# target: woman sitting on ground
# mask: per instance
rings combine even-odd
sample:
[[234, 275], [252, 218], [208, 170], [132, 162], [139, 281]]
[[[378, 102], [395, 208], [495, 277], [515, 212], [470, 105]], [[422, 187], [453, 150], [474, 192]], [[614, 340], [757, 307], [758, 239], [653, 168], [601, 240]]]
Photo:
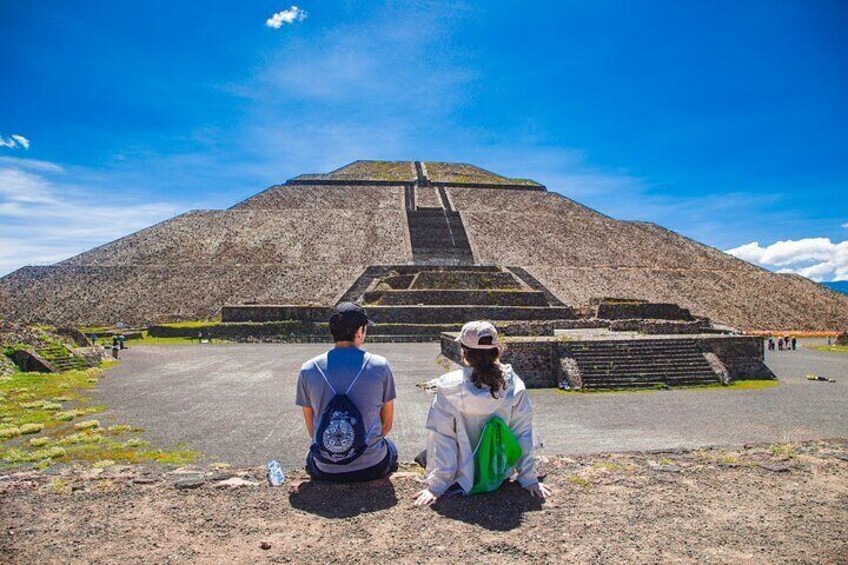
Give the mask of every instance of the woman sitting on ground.
[[436, 395], [429, 412], [426, 427], [428, 431], [426, 469], [427, 489], [417, 494], [416, 505], [432, 504], [437, 498], [456, 485], [467, 495], [475, 484], [475, 453], [486, 425], [497, 416], [506, 424], [520, 447], [520, 455], [514, 465], [519, 483], [535, 497], [544, 498], [550, 494], [550, 490], [538, 481], [534, 457], [532, 409], [523, 381], [514, 373], [511, 366], [499, 363], [501, 349], [496, 328], [486, 321], [465, 323], [457, 340], [462, 348], [464, 368], [444, 375], [437, 380]]

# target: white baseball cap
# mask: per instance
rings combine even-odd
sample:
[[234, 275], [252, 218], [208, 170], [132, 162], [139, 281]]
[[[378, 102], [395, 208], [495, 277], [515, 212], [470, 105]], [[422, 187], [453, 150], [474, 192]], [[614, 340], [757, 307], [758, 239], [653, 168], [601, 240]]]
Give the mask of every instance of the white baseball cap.
[[[498, 340], [498, 333], [495, 327], [491, 323], [484, 321], [473, 321], [465, 324], [462, 328], [460, 334], [455, 340], [467, 347], [473, 349], [495, 349], [500, 347]], [[480, 344], [480, 339], [487, 337], [491, 337], [491, 344]]]

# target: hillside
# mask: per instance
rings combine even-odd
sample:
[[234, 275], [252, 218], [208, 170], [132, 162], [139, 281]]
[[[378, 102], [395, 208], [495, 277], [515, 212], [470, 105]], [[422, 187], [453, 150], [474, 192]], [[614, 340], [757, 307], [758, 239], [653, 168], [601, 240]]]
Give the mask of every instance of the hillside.
[[282, 185], [276, 185], [225, 210], [189, 212], [51, 266], [22, 268], [0, 280], [0, 317], [27, 322], [72, 323], [144, 323], [215, 317], [223, 304], [253, 303], [330, 305], [337, 300], [369, 265], [409, 264], [423, 259], [438, 264], [445, 245], [465, 245], [468, 251], [451, 255], [450, 261], [470, 261], [482, 265], [522, 266], [566, 304], [580, 306], [597, 297], [625, 297], [677, 303], [697, 314], [744, 329], [838, 330], [848, 327], [848, 297], [801, 277], [771, 273], [651, 223], [615, 220], [525, 179], [510, 179], [465, 163], [357, 161], [331, 173], [302, 175]]

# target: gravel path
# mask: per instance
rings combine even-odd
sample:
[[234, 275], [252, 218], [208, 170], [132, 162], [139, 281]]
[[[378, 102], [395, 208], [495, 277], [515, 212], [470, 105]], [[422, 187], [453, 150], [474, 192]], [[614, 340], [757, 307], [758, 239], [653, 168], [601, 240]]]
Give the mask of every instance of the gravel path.
[[[109, 408], [100, 420], [143, 426], [146, 437], [163, 446], [180, 446], [200, 450], [206, 462], [222, 461], [238, 465], [258, 465], [273, 457], [288, 467], [301, 466], [308, 443], [299, 408], [294, 405], [294, 385], [298, 368], [304, 360], [325, 350], [323, 345], [239, 344], [170, 346], [136, 346], [124, 353], [124, 360], [101, 380], [94, 398]], [[779, 387], [764, 390], [698, 389], [661, 391], [577, 394], [546, 390], [530, 391], [536, 414], [535, 421], [543, 439], [546, 454], [572, 454], [803, 440], [848, 436], [848, 355], [801, 349], [795, 352], [769, 352], [767, 363], [780, 379]], [[444, 372], [436, 362], [437, 344], [372, 344], [367, 349], [390, 358], [397, 380], [398, 395], [395, 425], [391, 435], [399, 447], [402, 460], [411, 460], [424, 445], [423, 426], [431, 397], [414, 385]], [[803, 378], [808, 371], [838, 379], [836, 383], [809, 382]]]

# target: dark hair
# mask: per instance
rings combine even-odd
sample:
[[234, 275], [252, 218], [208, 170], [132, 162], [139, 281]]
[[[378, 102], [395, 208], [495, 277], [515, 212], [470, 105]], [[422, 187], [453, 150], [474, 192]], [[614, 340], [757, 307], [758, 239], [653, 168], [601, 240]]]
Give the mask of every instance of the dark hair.
[[[505, 379], [498, 361], [500, 353], [499, 348], [483, 349], [476, 349], [462, 345], [463, 361], [472, 369], [471, 382], [479, 389], [487, 385], [493, 398], [498, 398], [497, 393], [505, 388]], [[479, 340], [479, 345], [489, 345], [493, 342], [491, 337], [484, 337]]]
[[339, 318], [331, 318], [329, 325], [331, 333], [335, 342], [344, 342], [353, 341], [356, 333], [362, 326], [353, 326], [346, 324]]

